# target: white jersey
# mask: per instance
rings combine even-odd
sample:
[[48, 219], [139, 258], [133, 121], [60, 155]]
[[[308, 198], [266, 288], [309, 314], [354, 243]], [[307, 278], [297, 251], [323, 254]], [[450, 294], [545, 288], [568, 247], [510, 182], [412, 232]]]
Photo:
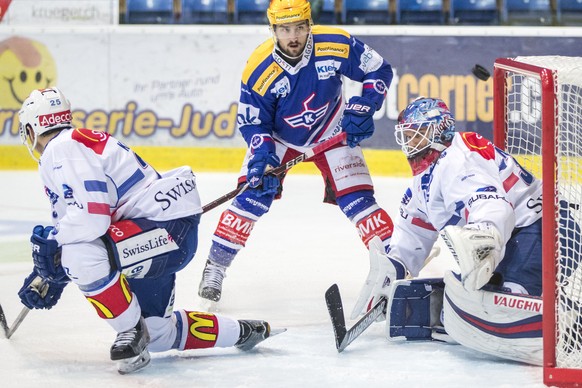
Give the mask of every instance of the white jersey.
[[194, 175], [189, 167], [182, 167], [161, 175], [124, 144], [104, 132], [85, 129], [64, 130], [48, 143], [41, 157], [39, 165], [40, 175], [51, 204], [53, 221], [56, 231], [54, 236], [60, 245], [92, 241], [105, 234], [110, 224], [123, 219], [146, 218], [156, 221], [164, 221], [201, 213], [201, 205]]
[[468, 223], [490, 222], [497, 227], [505, 244], [509, 240], [514, 228], [529, 226], [541, 217], [541, 181], [522, 168], [514, 158], [500, 150], [477, 133], [462, 132], [455, 134], [451, 145], [442, 152], [439, 159], [422, 172], [414, 176], [412, 186], [407, 189], [400, 206], [400, 217], [396, 223], [391, 243], [390, 256], [401, 260], [413, 276], [417, 276], [426, 258], [438, 236], [438, 232], [448, 225], [464, 226]]

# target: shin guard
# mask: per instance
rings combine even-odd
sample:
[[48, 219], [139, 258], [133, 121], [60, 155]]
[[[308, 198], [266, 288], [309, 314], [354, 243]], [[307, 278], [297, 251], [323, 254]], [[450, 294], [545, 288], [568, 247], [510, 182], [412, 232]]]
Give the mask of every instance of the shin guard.
[[176, 342], [173, 347], [180, 350], [221, 347], [229, 347], [234, 346], [240, 335], [240, 327], [238, 321], [226, 317], [205, 312], [200, 312], [180, 310], [174, 312], [176, 318], [177, 334]]
[[367, 211], [359, 214], [354, 218], [355, 224], [358, 229], [359, 234], [364, 244], [368, 247], [370, 241], [374, 236], [378, 236], [383, 242], [386, 248], [388, 246], [394, 229], [393, 223], [390, 217], [385, 210], [384, 210], [376, 205], [375, 206], [365, 210]]
[[110, 280], [103, 286], [95, 290], [82, 290], [85, 297], [93, 306], [100, 317], [106, 320], [115, 330], [119, 332], [127, 330], [133, 327], [139, 319], [141, 312], [137, 299], [130, 289], [126, 277], [118, 272], [115, 272]]

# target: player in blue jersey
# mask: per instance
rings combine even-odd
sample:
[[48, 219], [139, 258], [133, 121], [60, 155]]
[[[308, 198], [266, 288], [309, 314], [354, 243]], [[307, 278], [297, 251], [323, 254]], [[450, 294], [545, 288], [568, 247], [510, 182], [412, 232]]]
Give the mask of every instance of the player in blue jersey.
[[[263, 43], [253, 52], [242, 75], [238, 117], [239, 129], [249, 147], [242, 166], [239, 184], [249, 183], [250, 188], [237, 196], [222, 215], [213, 236], [212, 245], [199, 289], [199, 296], [214, 301], [220, 300], [225, 272], [247, 240], [255, 222], [268, 211], [274, 199], [281, 194], [282, 179], [265, 173], [270, 169], [284, 163], [322, 141], [344, 131], [347, 135], [347, 145], [341, 144], [310, 159], [321, 172], [325, 186], [325, 202], [339, 205], [340, 209], [358, 229], [365, 245], [374, 236], [379, 236], [387, 248], [392, 232], [392, 222], [389, 216], [376, 202], [371, 178], [359, 143], [374, 133], [373, 114], [381, 108], [393, 75], [391, 66], [373, 49], [342, 29], [312, 25], [310, 4], [305, 0], [272, 0], [267, 11], [273, 38]], [[342, 76], [363, 83], [362, 95], [352, 97], [346, 105], [342, 95]]]

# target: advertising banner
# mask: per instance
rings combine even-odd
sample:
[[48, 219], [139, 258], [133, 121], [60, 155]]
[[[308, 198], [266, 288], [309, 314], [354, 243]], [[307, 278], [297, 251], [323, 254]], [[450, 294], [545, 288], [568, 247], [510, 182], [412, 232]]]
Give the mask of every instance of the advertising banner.
[[[270, 36], [267, 26], [192, 27], [184, 26], [118, 26], [103, 28], [0, 30], [0, 145], [19, 144], [17, 112], [25, 98], [32, 89], [56, 85], [61, 87], [72, 103], [76, 125], [106, 131], [131, 145], [147, 146], [240, 148], [246, 146], [237, 131], [237, 103], [240, 91], [240, 78], [248, 57], [254, 48]], [[511, 36], [412, 34], [402, 35], [388, 29], [389, 34], [358, 34], [364, 30], [345, 27], [378, 52], [393, 66], [395, 75], [385, 104], [375, 116], [376, 131], [374, 137], [363, 144], [367, 148], [382, 149], [397, 149], [393, 134], [393, 127], [399, 111], [409, 102], [420, 95], [443, 98], [457, 118], [457, 129], [479, 132], [490, 138], [493, 116], [493, 100], [492, 79], [481, 81], [471, 74], [471, 68], [478, 63], [492, 71], [495, 58], [525, 55], [555, 55], [582, 56], [582, 42], [579, 36]], [[358, 93], [361, 85], [351, 82], [346, 85], [345, 94]], [[435, 30], [450, 34], [450, 30]]]
[[119, 6], [118, 0], [20, 0], [13, 1], [9, 0], [0, 0], [0, 22], [2, 22], [2, 13], [8, 10], [3, 21], [0, 25], [23, 26], [21, 25], [34, 26], [52, 26], [75, 25], [108, 25], [117, 24], [118, 20]]

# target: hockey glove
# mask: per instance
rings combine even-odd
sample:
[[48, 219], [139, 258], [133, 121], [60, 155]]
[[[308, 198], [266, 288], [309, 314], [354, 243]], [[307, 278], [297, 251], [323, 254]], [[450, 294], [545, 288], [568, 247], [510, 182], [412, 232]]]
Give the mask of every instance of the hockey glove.
[[23, 304], [30, 309], [51, 309], [59, 300], [67, 282], [59, 283], [44, 279], [34, 270], [25, 280], [23, 285], [19, 291], [18, 294]]
[[[370, 269], [368, 276], [357, 301], [352, 310], [351, 318], [356, 319], [359, 315], [372, 308], [380, 299], [389, 295], [391, 285], [395, 280], [404, 279], [407, 273], [405, 266], [399, 261], [393, 258], [389, 258], [385, 252], [384, 244], [377, 235], [369, 241]], [[381, 321], [386, 320], [386, 311], [385, 313], [376, 320]]]
[[272, 195], [277, 193], [280, 183], [280, 178], [274, 175], [268, 174], [268, 170], [269, 170], [280, 165], [280, 161], [275, 153], [261, 150], [257, 150], [254, 154], [250, 156], [248, 163], [247, 181], [251, 188], [259, 188], [259, 195]]
[[491, 278], [494, 271], [501, 261], [502, 243], [501, 236], [495, 225], [485, 222], [481, 223], [468, 224], [463, 227], [457, 226], [449, 226], [443, 229], [442, 237], [453, 256], [459, 265], [461, 272], [461, 281], [464, 287], [469, 291], [474, 291], [482, 288]]
[[42, 278], [57, 282], [67, 282], [68, 279], [60, 262], [61, 250], [56, 240], [48, 238], [54, 227], [49, 226], [45, 227], [38, 225], [33, 228], [33, 233], [30, 240], [31, 241], [32, 253], [35, 269]]
[[363, 97], [353, 96], [349, 101], [344, 110], [341, 126], [347, 135], [347, 145], [352, 148], [356, 146], [362, 141], [372, 136], [374, 132], [374, 126], [373, 115], [376, 111], [374, 102]]

